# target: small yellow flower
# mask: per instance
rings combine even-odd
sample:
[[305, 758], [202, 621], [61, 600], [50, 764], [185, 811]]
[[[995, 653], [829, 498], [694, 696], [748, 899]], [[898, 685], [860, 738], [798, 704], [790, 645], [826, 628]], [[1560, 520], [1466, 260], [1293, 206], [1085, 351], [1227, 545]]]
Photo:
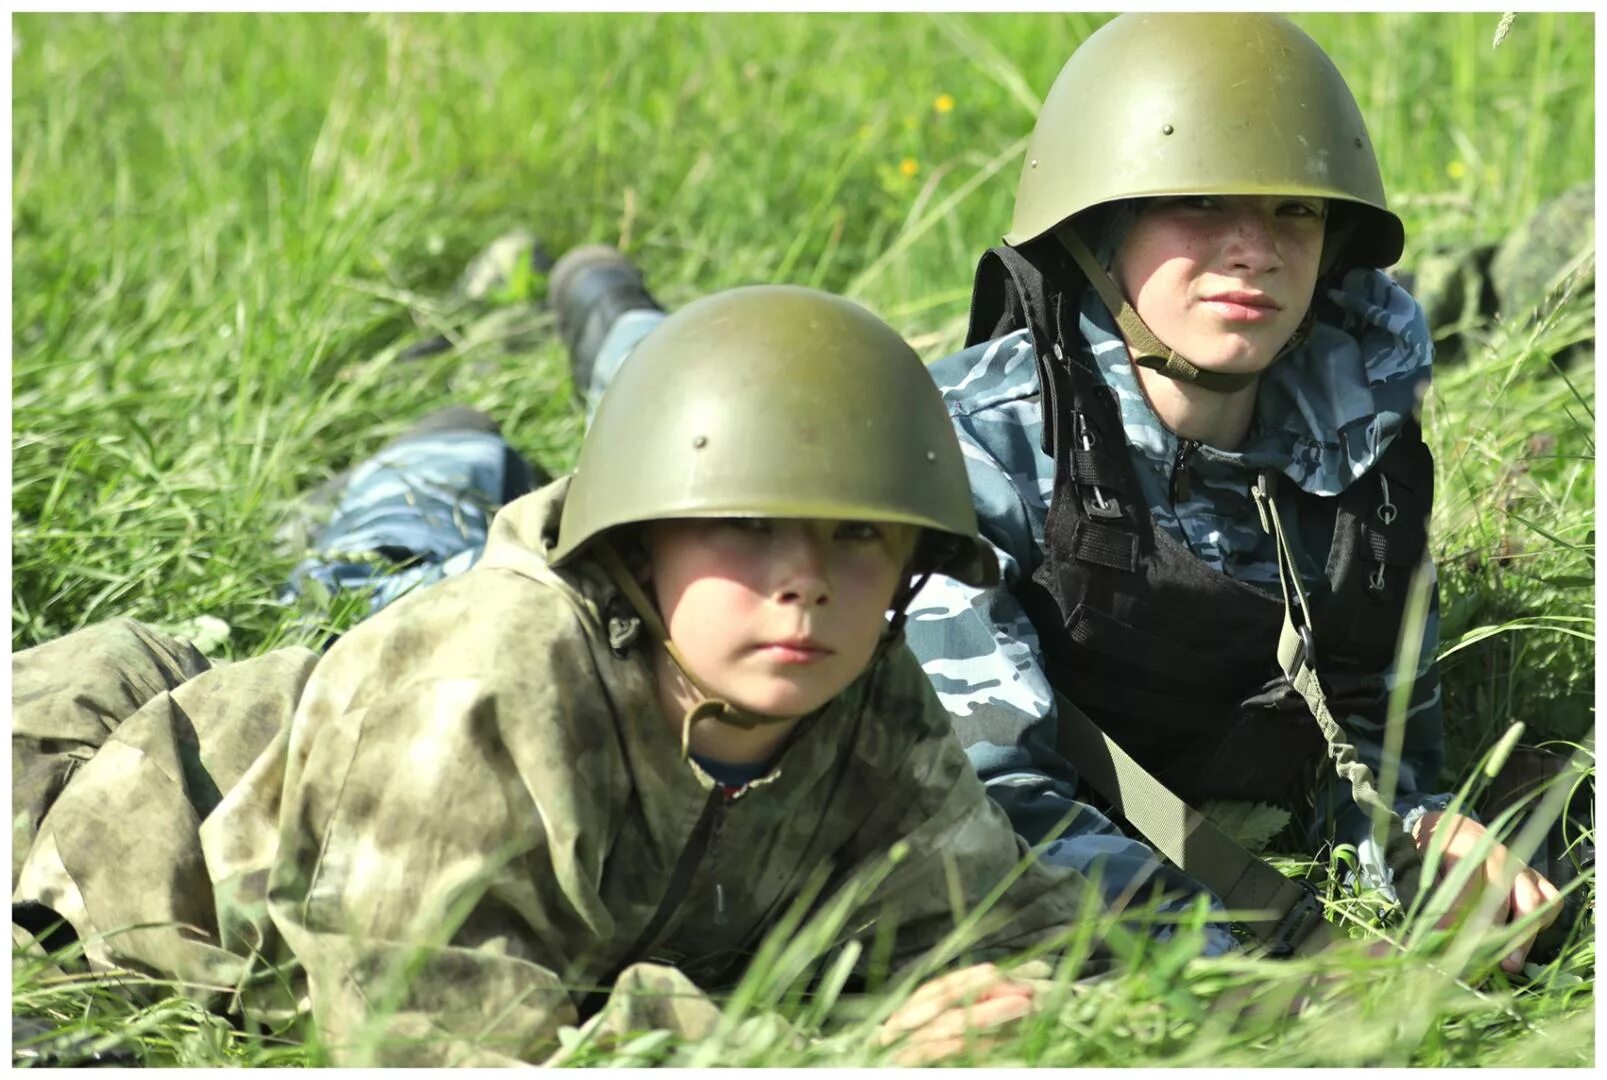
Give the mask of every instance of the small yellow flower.
[[912, 158], [906, 157], [899, 163], [899, 171], [904, 178], [912, 178], [919, 172], [919, 164]]
[[1453, 160], [1446, 165], [1446, 172], [1449, 177], [1454, 180], [1460, 179], [1467, 173], [1467, 168], [1465, 164], [1459, 160]]
[[934, 100], [933, 107], [937, 113], [944, 114], [950, 112], [954, 107], [955, 102], [952, 96], [947, 93], [941, 93]]

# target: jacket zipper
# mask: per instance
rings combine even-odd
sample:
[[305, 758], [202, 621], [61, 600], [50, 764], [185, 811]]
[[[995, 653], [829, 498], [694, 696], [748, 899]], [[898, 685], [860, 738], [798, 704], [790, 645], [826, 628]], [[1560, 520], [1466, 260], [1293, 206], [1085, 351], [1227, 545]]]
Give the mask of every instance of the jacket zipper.
[[707, 857], [711, 876], [714, 882], [714, 905], [713, 921], [716, 926], [726, 926], [729, 918], [723, 886], [720, 880], [719, 864], [720, 844], [727, 809], [733, 798], [733, 794], [722, 787], [719, 789], [722, 797], [715, 807]]
[[1171, 488], [1174, 505], [1188, 500], [1191, 496], [1191, 487], [1186, 464], [1187, 457], [1202, 444], [1197, 441], [1185, 438], [1180, 440], [1177, 453], [1172, 464]]
[[[624, 953], [625, 964], [647, 958], [663, 933], [664, 929], [687, 895], [698, 867], [710, 851], [712, 839], [717, 839], [723, 820], [727, 798], [722, 788], [716, 787], [710, 796], [674, 868], [664, 897], [654, 914], [631, 948]], [[601, 1006], [608, 992], [605, 988], [592, 993], [583, 1004], [582, 1014]], [[623, 966], [614, 971], [604, 983], [604, 987], [611, 987]], [[723, 904], [723, 892], [717, 884], [717, 904]]]

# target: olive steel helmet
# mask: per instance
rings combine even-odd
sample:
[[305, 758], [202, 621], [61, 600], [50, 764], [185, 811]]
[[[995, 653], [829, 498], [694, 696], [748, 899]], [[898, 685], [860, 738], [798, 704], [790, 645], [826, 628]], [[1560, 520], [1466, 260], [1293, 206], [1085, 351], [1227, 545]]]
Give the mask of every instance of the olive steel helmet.
[[939, 534], [939, 543], [922, 545], [928, 559], [916, 570], [943, 573], [979, 587], [998, 581], [997, 559], [978, 535], [962, 454], [939, 392], [920, 359], [895, 330], [848, 300], [808, 288], [772, 285], [737, 288], [705, 297], [674, 313], [641, 340], [604, 395], [583, 445], [549, 561], [558, 566], [601, 534], [617, 526], [670, 518], [757, 517], [884, 521], [912, 524]]
[[1388, 210], [1374, 150], [1358, 107], [1344, 79], [1319, 44], [1288, 19], [1265, 13], [1129, 13], [1113, 19], [1085, 40], [1062, 69], [1046, 97], [1030, 138], [1006, 243], [1018, 246], [1046, 233], [1075, 214], [1113, 200], [1162, 195], [1311, 195], [1350, 204], [1356, 222], [1345, 253], [1355, 264], [1386, 268], [1400, 257], [1405, 233], [1398, 217]]

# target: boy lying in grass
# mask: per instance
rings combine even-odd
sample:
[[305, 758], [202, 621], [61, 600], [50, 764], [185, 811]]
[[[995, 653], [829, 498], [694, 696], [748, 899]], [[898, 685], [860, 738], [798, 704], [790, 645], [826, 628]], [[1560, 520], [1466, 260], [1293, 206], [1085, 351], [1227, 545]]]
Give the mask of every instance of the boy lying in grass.
[[[150, 974], [268, 1025], [308, 1012], [335, 1063], [483, 1064], [547, 1058], [559, 1027], [579, 1023], [614, 983], [653, 984], [641, 963], [674, 965], [671, 987], [730, 985], [767, 932], [821, 873], [830, 899], [864, 871], [886, 871], [844, 925], [866, 941], [892, 933], [892, 965], [913, 961], [955, 929], [954, 894], [970, 909], [1003, 887], [977, 937], [978, 956], [1026, 948], [1097, 914], [1076, 871], [1029, 864], [1010, 880], [1027, 849], [983, 792], [926, 678], [900, 641], [904, 608], [927, 575], [943, 572], [980, 586], [997, 578], [992, 552], [978, 537], [959, 448], [933, 382], [897, 333], [852, 304], [809, 289], [755, 286], [703, 299], [663, 321], [617, 379], [584, 442], [576, 474], [510, 503], [495, 519], [484, 557], [471, 571], [396, 602], [319, 656], [299, 647], [216, 668], [192, 647], [124, 619], [92, 627], [14, 656], [14, 920], [36, 930], [64, 918], [93, 966]], [[888, 1030], [951, 1047], [968, 1017], [944, 988], [961, 987], [1001, 1018], [1031, 1009], [1029, 988], [985, 970], [927, 993]], [[895, 845], [909, 854], [884, 870]]]

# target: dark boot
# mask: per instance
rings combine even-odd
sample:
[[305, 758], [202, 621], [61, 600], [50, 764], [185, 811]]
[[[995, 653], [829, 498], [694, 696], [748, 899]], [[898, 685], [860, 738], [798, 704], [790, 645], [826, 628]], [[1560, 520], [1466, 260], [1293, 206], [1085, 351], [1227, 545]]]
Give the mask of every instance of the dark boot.
[[551, 269], [549, 296], [559, 332], [569, 354], [574, 391], [583, 401], [600, 347], [617, 318], [632, 310], [664, 310], [647, 290], [642, 273], [625, 255], [609, 245], [590, 245], [567, 252]]

